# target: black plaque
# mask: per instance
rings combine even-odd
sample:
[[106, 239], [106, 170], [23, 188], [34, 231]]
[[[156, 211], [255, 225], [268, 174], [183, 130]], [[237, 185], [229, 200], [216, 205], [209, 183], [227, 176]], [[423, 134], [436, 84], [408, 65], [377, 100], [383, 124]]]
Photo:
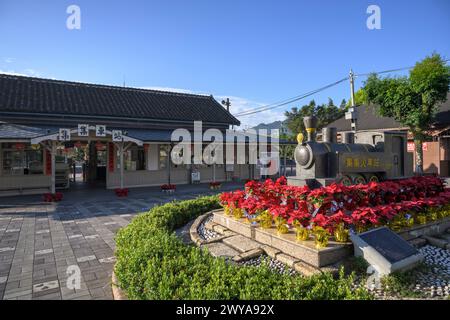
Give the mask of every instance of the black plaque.
[[418, 253], [416, 249], [406, 241], [398, 235], [386, 227], [376, 229], [372, 230], [362, 233], [358, 235], [362, 240], [372, 247], [378, 252], [387, 260], [392, 264], [402, 260]]

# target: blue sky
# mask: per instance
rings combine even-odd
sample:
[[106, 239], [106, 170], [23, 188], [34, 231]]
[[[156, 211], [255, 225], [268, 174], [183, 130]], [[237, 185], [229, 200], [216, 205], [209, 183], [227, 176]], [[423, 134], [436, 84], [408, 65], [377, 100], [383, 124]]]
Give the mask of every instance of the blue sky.
[[[450, 59], [450, 0], [408, 1], [353, 0], [341, 1], [187, 0], [142, 1], [70, 0], [40, 1], [0, 0], [0, 71], [67, 80], [119, 85], [125, 80], [127, 86], [157, 88], [167, 88], [212, 94], [219, 100], [226, 96], [231, 98], [233, 112], [279, 101], [317, 88], [345, 77], [351, 67], [357, 74], [409, 66], [435, 50]], [[240, 119], [244, 126], [281, 119], [285, 109], [308, 102], [308, 98], [290, 106]], [[343, 83], [313, 97], [319, 103], [326, 102], [329, 96], [337, 103], [349, 96], [349, 83]], [[381, 30], [369, 30], [366, 26], [367, 6], [377, 4], [381, 10]], [[78, 5], [81, 10], [81, 30], [66, 29], [67, 7], [72, 4]], [[361, 85], [362, 79], [358, 79], [357, 86]]]

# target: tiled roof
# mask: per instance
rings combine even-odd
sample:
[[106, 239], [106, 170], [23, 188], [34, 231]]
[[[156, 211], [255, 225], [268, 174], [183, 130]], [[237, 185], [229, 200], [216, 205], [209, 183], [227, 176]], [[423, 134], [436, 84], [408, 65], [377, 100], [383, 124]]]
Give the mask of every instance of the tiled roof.
[[[397, 122], [392, 118], [379, 116], [376, 112], [376, 107], [373, 105], [362, 105], [357, 107], [358, 116], [357, 121], [357, 130], [366, 130], [389, 129], [394, 129], [403, 128], [404, 126]], [[444, 127], [450, 125], [450, 92], [447, 96], [447, 101], [439, 106], [438, 112], [435, 117], [434, 127]], [[345, 116], [344, 116], [329, 124], [327, 127], [336, 127], [338, 131], [351, 131], [351, 121], [345, 119]]]
[[157, 120], [194, 121], [200, 121], [215, 123], [239, 125], [239, 121], [211, 96], [122, 87], [72, 82], [28, 77], [12, 75], [0, 74], [0, 112], [34, 113], [49, 114], [122, 117]]
[[5, 123], [0, 122], [0, 139], [29, 139], [40, 136], [48, 134], [53, 131], [44, 128], [32, 127], [21, 125]]

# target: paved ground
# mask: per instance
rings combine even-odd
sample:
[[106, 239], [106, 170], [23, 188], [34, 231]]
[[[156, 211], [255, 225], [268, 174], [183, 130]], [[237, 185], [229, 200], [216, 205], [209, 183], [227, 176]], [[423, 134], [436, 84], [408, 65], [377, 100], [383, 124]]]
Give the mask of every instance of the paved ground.
[[[135, 214], [148, 210], [156, 205], [176, 199], [180, 200], [193, 198], [199, 195], [214, 193], [205, 185], [180, 187], [174, 195], [163, 194], [156, 188], [131, 189], [128, 199], [118, 199], [111, 190], [89, 189], [66, 192], [63, 201], [57, 204], [43, 204], [39, 196], [0, 198], [0, 299], [112, 299], [111, 286], [111, 274], [114, 263], [115, 233], [122, 227], [128, 224]], [[76, 284], [73, 275], [78, 266], [81, 273], [80, 289], [70, 289], [71, 284]], [[222, 191], [236, 189], [242, 185], [228, 184], [223, 186]]]

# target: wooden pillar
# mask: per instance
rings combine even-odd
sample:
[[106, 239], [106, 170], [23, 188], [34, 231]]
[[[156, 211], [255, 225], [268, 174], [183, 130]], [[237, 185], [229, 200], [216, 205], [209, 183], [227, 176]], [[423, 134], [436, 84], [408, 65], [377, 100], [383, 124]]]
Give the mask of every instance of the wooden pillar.
[[51, 193], [54, 194], [55, 194], [56, 190], [56, 143], [58, 142], [54, 141], [51, 141], [51, 185]]
[[124, 154], [123, 156], [124, 151], [124, 147], [123, 142], [120, 142], [119, 145], [120, 163], [120, 188], [123, 189], [124, 187]]

